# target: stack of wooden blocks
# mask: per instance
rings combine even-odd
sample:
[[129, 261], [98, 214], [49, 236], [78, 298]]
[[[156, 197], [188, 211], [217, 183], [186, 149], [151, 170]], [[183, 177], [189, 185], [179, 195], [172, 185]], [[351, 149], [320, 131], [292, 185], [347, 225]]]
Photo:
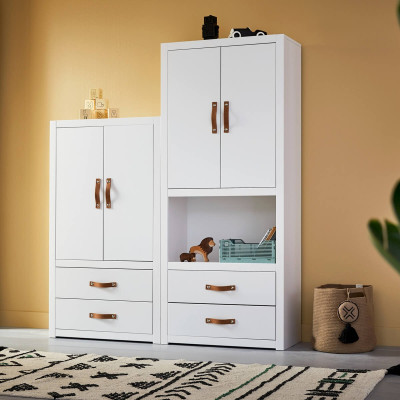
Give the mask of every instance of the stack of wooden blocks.
[[85, 100], [85, 108], [80, 110], [80, 119], [92, 119], [115, 118], [119, 117], [119, 108], [108, 108], [108, 100], [103, 98], [103, 90], [99, 88], [100, 89], [90, 89], [90, 99]]

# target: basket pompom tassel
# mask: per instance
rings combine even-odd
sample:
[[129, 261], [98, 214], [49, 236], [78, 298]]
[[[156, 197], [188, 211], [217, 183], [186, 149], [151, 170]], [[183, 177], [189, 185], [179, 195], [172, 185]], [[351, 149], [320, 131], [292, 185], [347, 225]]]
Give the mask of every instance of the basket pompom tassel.
[[348, 344], [353, 343], [359, 340], [359, 337], [356, 331], [351, 325], [350, 323], [346, 323], [346, 325], [339, 337], [339, 341], [345, 344]]
[[398, 364], [398, 365], [390, 367], [387, 371], [387, 374], [400, 376], [400, 364]]

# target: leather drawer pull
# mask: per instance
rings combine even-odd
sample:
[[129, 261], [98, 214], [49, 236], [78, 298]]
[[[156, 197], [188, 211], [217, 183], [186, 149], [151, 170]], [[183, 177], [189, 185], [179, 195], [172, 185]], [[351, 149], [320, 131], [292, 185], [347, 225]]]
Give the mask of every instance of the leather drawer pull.
[[115, 282], [102, 283], [91, 281], [90, 281], [89, 285], [92, 287], [104, 288], [113, 287], [117, 287], [117, 283]]
[[212, 133], [215, 134], [217, 133], [217, 102], [212, 102], [212, 111], [211, 115], [212, 129]]
[[98, 177], [96, 180], [95, 191], [95, 201], [96, 209], [99, 209], [100, 207], [100, 185], [101, 181]]
[[206, 290], [219, 291], [234, 291], [236, 290], [236, 286], [235, 285], [223, 286], [217, 286], [206, 284], [205, 288]]
[[89, 313], [89, 317], [93, 319], [111, 319], [115, 320], [117, 318], [117, 314], [103, 314]]
[[107, 178], [106, 181], [106, 206], [107, 208], [111, 208], [111, 199], [110, 195], [111, 185], [111, 178]]
[[221, 325], [228, 324], [235, 324], [236, 322], [236, 320], [234, 319], [222, 319], [206, 318], [205, 321], [208, 324], [223, 324]]
[[224, 131], [225, 133], [229, 133], [229, 101], [225, 101], [224, 104]]

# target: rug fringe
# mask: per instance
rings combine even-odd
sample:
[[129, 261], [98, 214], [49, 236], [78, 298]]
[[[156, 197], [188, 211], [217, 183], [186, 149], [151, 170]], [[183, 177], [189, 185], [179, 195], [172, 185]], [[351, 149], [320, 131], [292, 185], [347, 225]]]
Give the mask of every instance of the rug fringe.
[[387, 374], [390, 375], [395, 375], [400, 376], [400, 364], [393, 366], [389, 368], [388, 367]]

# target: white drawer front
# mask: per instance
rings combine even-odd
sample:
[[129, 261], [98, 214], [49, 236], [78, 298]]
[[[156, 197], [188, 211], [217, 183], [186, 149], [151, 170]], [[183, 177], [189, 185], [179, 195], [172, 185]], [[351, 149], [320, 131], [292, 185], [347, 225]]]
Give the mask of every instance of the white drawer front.
[[[133, 270], [111, 269], [75, 268], [56, 268], [56, 298], [63, 298], [91, 299], [114, 300], [137, 301], [152, 301], [152, 270]], [[98, 283], [107, 283], [116, 282], [116, 287], [105, 287], [105, 288], [90, 286], [90, 281]]]
[[[275, 305], [275, 272], [244, 272], [222, 271], [186, 271], [170, 270], [168, 274], [168, 302], [195, 303], [232, 304], [264, 305]], [[219, 291], [206, 289], [206, 285], [211, 285], [219, 287], [224, 286], [235, 287], [235, 290]], [[212, 287], [208, 289], [218, 289]]]
[[[122, 332], [129, 333], [135, 333], [152, 334], [152, 303], [140, 302], [109, 301], [95, 300], [57, 299], [56, 300], [56, 329], [66, 329], [90, 331]], [[94, 319], [89, 317], [89, 313], [102, 314], [116, 314], [116, 319]]]
[[[188, 304], [170, 303], [168, 307], [168, 313], [169, 335], [174, 336], [190, 336], [213, 337], [239, 338], [250, 339], [264, 339], [275, 340], [275, 307], [269, 306], [218, 305], [198, 304]], [[234, 324], [219, 325], [205, 322], [207, 318], [227, 320], [230, 319], [236, 319]]]

